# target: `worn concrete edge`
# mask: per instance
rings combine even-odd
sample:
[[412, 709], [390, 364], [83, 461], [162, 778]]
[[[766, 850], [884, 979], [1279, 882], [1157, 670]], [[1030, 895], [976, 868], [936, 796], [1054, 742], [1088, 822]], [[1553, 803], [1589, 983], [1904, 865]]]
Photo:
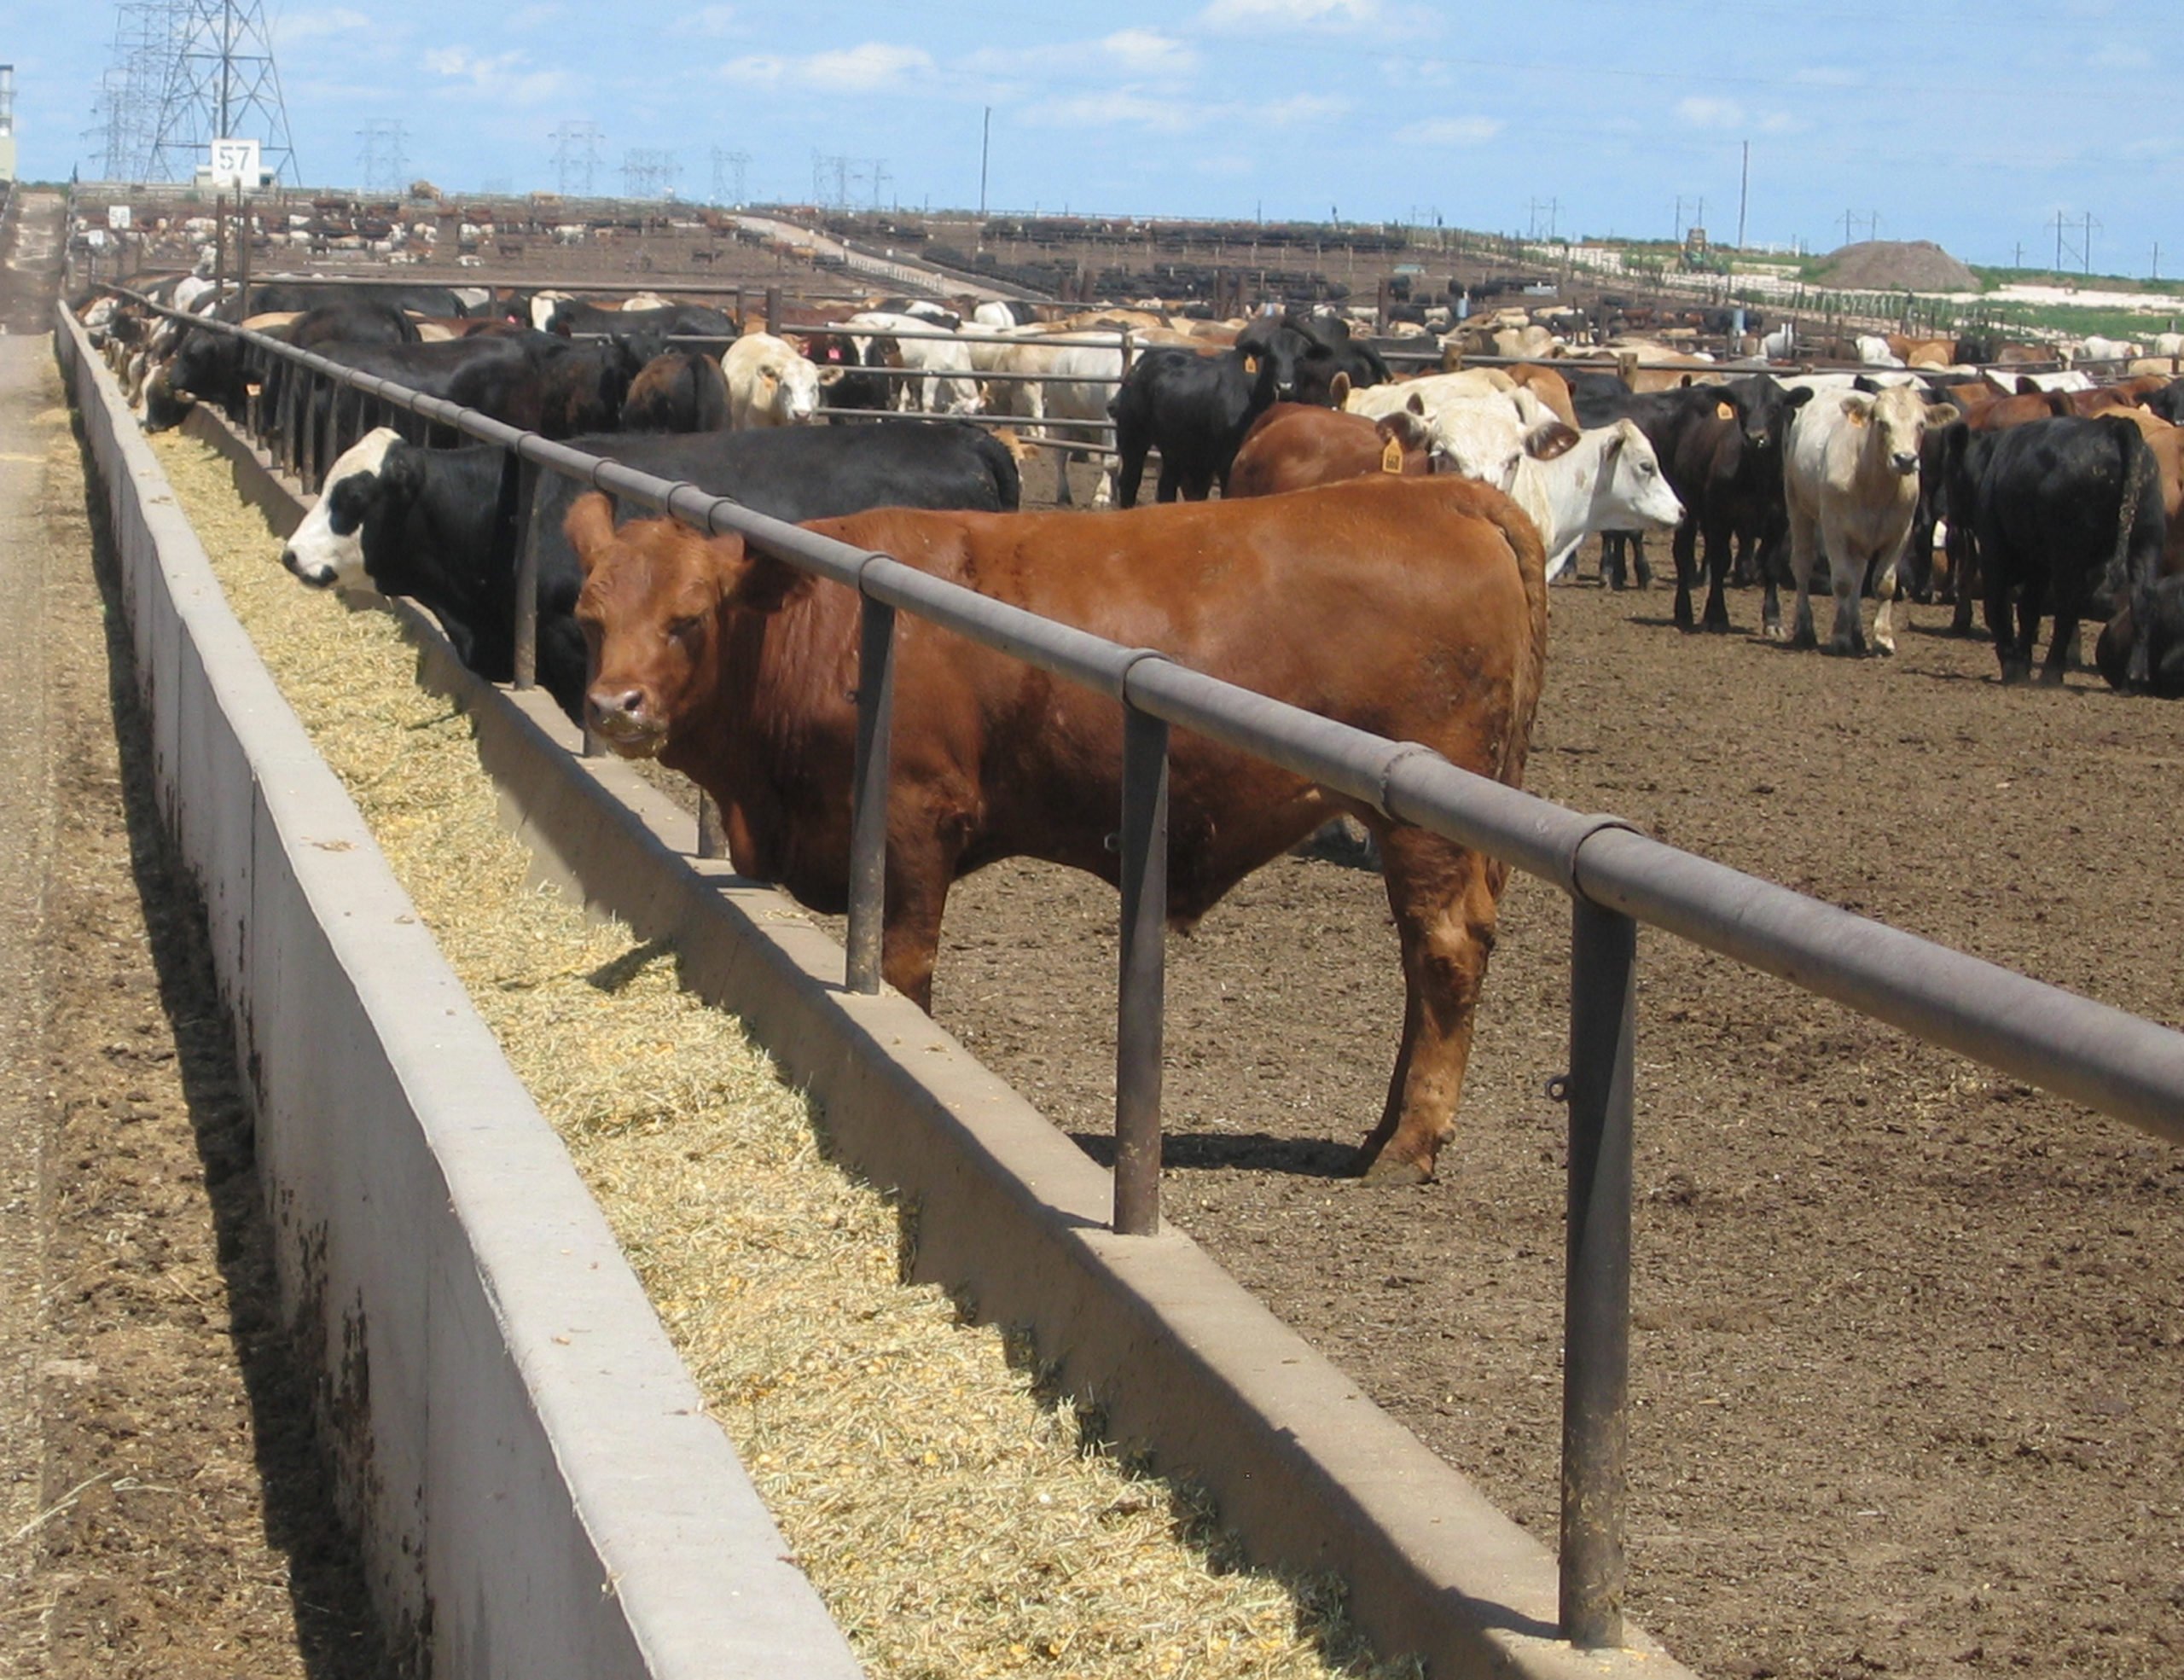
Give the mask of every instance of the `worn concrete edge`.
[[[490, 1347], [434, 1341], [435, 1353], [502, 1365], [517, 1379], [526, 1416], [466, 1416], [465, 1396], [495, 1386], [455, 1369], [428, 1372], [429, 1429], [474, 1434], [477, 1460], [529, 1459], [494, 1471], [502, 1480], [543, 1474], [562, 1488], [560, 1534], [540, 1530], [537, 1505], [493, 1491], [461, 1514], [469, 1556], [450, 1557], [426, 1535], [395, 1535], [433, 1591], [432, 1636], [450, 1672], [490, 1652], [491, 1672], [689, 1676], [855, 1675], [860, 1669], [786, 1546], [666, 1337], [597, 1206], [388, 871], [365, 825], [264, 671], [105, 369], [64, 309], [55, 334], [59, 354], [113, 504], [144, 521], [157, 555], [124, 590], [140, 620], [165, 601], [197, 652], [211, 706], [230, 724], [281, 838], [281, 856], [245, 857], [244, 871], [289, 873], [369, 1021], [439, 1180], [433, 1206], [375, 1211], [344, 1238], [357, 1244], [417, 1245], [415, 1222], [452, 1222], [473, 1265], [466, 1280], [497, 1335]], [[273, 1060], [248, 1039], [263, 1003], [230, 957], [222, 985], [235, 1008], [247, 1067]], [[258, 1092], [259, 1127], [345, 1127], [378, 1117], [282, 1112], [281, 1091]], [[169, 786], [161, 795], [187, 845], [195, 789]], [[561, 1556], [576, 1547], [591, 1559], [590, 1590], [568, 1592]], [[372, 1490], [349, 1489], [348, 1503], [376, 1518]], [[201, 886], [218, 861], [184, 852]], [[283, 1247], [284, 1288], [294, 1298], [294, 1256]], [[154, 711], [180, 705], [172, 675]], [[373, 1419], [374, 1426], [420, 1427], [418, 1420]]]
[[[1580, 1651], [1556, 1636], [1557, 1567], [1554, 1557], [1171, 1227], [1153, 1239], [1116, 1238], [1109, 1230], [1111, 1177], [932, 1020], [895, 993], [866, 998], [843, 989], [841, 946], [784, 895], [688, 853], [694, 821], [621, 762], [580, 757], [580, 735], [542, 691], [505, 692], [462, 668], [427, 613], [398, 601], [391, 604], [420, 654], [420, 680], [468, 711], [511, 828], [531, 846], [541, 874], [645, 935], [674, 941], [691, 988], [741, 1016], [791, 1083], [808, 1091], [846, 1162], [917, 1205], [916, 1275], [966, 1292], [989, 1321], [1029, 1326], [1071, 1388], [1099, 1398], [1118, 1439], [1151, 1448], [1161, 1468], [1205, 1484], [1257, 1559], [1341, 1576], [1356, 1619], [1383, 1651], [1419, 1653], [1435, 1676], [1522, 1676], [1526, 1680], [1688, 1673], [1638, 1628], [1622, 1652]], [[307, 505], [247, 441], [219, 422], [205, 433], [293, 500], [293, 519]]]

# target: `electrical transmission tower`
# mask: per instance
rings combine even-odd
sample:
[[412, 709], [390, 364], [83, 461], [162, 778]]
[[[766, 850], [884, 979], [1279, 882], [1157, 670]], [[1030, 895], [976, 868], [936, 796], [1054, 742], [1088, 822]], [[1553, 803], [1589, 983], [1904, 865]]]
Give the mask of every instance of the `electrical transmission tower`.
[[365, 192], [381, 191], [398, 195], [407, 185], [406, 129], [400, 119], [366, 119], [365, 126], [357, 132], [362, 143], [359, 158], [361, 187]]
[[603, 137], [595, 123], [586, 122], [564, 122], [549, 136], [555, 143], [553, 163], [556, 174], [557, 191], [562, 195], [593, 196], [599, 143]]
[[254, 139], [259, 142], [261, 168], [293, 182], [296, 174], [290, 133], [262, 0], [163, 0], [146, 7], [162, 70], [146, 173], [161, 179], [191, 179], [199, 166], [209, 161], [209, 145], [214, 139]]
[[108, 61], [94, 102], [94, 125], [84, 137], [96, 142], [103, 178], [114, 181], [144, 181], [152, 177], [152, 148], [168, 69], [172, 28], [171, 0], [125, 0], [116, 7], [116, 26]]
[[[747, 152], [726, 150], [717, 147], [712, 150], [713, 202], [717, 205], [731, 204], [741, 206], [746, 201], [746, 171], [752, 156]], [[728, 193], [726, 184], [730, 170], [733, 174], [733, 195]]]
[[672, 151], [633, 148], [625, 151], [622, 169], [625, 197], [636, 200], [673, 198], [681, 168]]

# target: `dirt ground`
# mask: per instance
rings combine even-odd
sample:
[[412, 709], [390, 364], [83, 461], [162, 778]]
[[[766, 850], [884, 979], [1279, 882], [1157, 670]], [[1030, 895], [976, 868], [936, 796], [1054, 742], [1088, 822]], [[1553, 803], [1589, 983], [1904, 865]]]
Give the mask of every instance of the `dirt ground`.
[[[1641, 939], [1630, 1567], [1632, 1613], [1707, 1676], [2175, 1676], [2184, 1654], [2184, 1154], [1657, 933]], [[1559, 892], [1522, 877], [1509, 889], [1457, 1139], [1432, 1186], [1370, 1192], [1342, 1177], [1350, 1149], [1379, 1112], [1402, 1008], [1394, 940], [1377, 876], [1295, 859], [1265, 869], [1170, 952], [1165, 1195], [1169, 1214], [1507, 1509], [1553, 1544], [1558, 1472], [1563, 1115], [1542, 1089], [1566, 1064], [1568, 910]], [[1691, 637], [1670, 627], [1666, 591], [1620, 595], [1585, 585], [1555, 591], [1548, 683], [1531, 762], [1534, 792], [1618, 814], [1667, 840], [2160, 1020], [2184, 1018], [2168, 861], [2184, 713], [2074, 678], [2062, 691], [2000, 689], [1989, 646], [1940, 635], [1947, 608], [1917, 608], [1898, 658], [1854, 665], [1757, 641], [1756, 596], [1732, 596], [1738, 635]], [[959, 887], [938, 976], [938, 1015], [1096, 1154], [1110, 1155], [1114, 896], [1101, 886], [1039, 865], [1008, 865]]]
[[[362, 1680], [387, 1673], [352, 1556], [332, 1521], [278, 1308], [245, 1107], [204, 948], [201, 916], [160, 834], [110, 554], [96, 526], [44, 328], [51, 277], [9, 225], [0, 340], [0, 566], [12, 603], [0, 641], [0, 1675], [201, 1680]], [[58, 216], [34, 194], [25, 213]]]

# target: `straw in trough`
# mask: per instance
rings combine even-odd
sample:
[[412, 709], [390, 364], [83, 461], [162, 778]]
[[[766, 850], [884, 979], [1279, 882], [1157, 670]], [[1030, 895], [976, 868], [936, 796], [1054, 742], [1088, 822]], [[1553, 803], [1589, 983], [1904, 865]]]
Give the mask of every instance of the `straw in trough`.
[[785, 1087], [735, 1021], [679, 989], [673, 955], [526, 882], [526, 852], [502, 833], [467, 720], [414, 683], [415, 657], [387, 615], [303, 589], [276, 564], [277, 542], [234, 493], [226, 464], [205, 445], [171, 433], [153, 440], [238, 613], [322, 753], [350, 788], [399, 878], [604, 1209], [665, 1326], [809, 1576], [874, 1675], [954, 1679], [1031, 1671], [1089, 1677], [1414, 1675], [1414, 1662], [1376, 1663], [1345, 1619], [1337, 1584], [1250, 1569], [1202, 1497], [1149, 1474], [1106, 1444], [1097, 1418], [1051, 1388], [1022, 1339], [973, 1324], [943, 1292], [901, 1281], [913, 1212], [832, 1165], [806, 1102]]

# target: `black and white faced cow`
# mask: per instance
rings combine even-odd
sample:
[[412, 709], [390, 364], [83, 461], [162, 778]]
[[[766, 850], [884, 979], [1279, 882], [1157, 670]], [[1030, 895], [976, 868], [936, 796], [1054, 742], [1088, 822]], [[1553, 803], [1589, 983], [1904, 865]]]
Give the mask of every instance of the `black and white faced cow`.
[[[464, 665], [491, 681], [513, 679], [518, 476], [510, 458], [495, 446], [428, 451], [407, 444], [390, 427], [371, 430], [336, 460], [328, 474], [319, 499], [288, 540], [281, 561], [301, 582], [316, 588], [367, 589], [412, 597], [433, 611]], [[569, 615], [581, 577], [549, 578], [542, 567], [537, 659], [539, 680], [567, 710], [579, 704], [584, 681], [584, 652]]]

